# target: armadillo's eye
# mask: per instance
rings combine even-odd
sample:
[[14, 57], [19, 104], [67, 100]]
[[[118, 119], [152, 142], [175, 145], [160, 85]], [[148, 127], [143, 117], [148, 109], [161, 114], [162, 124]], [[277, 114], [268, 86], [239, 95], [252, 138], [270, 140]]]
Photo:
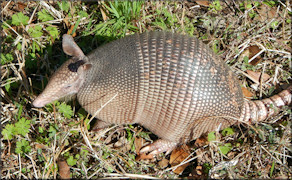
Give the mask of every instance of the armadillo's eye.
[[70, 85], [66, 85], [65, 88], [69, 88], [72, 87], [72, 84], [68, 84]]

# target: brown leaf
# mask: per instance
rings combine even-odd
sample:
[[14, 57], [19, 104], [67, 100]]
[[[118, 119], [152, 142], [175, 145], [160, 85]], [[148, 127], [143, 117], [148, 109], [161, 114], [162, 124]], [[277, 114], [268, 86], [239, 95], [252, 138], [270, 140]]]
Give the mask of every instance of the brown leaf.
[[58, 160], [58, 163], [57, 161], [60, 177], [62, 179], [70, 179], [70, 168], [65, 160]]
[[42, 144], [35, 144], [35, 148], [38, 149], [47, 149], [48, 147]]
[[209, 6], [209, 1], [207, 0], [198, 0], [196, 1], [195, 1], [198, 5], [207, 6]]
[[265, 73], [257, 72], [249, 70], [245, 71], [247, 72], [247, 74], [259, 82], [260, 82], [261, 75], [263, 79], [263, 82], [265, 82], [270, 79], [270, 76], [269, 75]]
[[209, 143], [209, 142], [205, 136], [201, 136], [201, 137], [196, 139], [195, 144], [197, 147], [201, 147]]
[[159, 167], [163, 169], [167, 167], [169, 162], [169, 160], [164, 158], [162, 160], [158, 162], [158, 165], [161, 166]]
[[137, 161], [149, 159], [153, 159], [154, 157], [155, 156], [151, 154], [141, 153], [142, 154], [138, 154], [135, 159]]
[[257, 9], [259, 16], [257, 16], [256, 15], [255, 20], [263, 22], [265, 21], [269, 21], [273, 19], [277, 15], [276, 12], [277, 11], [276, 8], [272, 7], [267, 6], [269, 5], [262, 4], [262, 5], [257, 8]]
[[143, 138], [139, 137], [135, 137], [134, 144], [135, 144], [136, 154], [139, 154], [140, 153], [140, 149], [141, 149], [143, 145], [143, 140], [144, 142]]
[[[253, 58], [256, 54], [260, 52], [261, 50], [258, 46], [254, 45], [253, 46], [249, 46], [248, 51], [249, 49], [249, 59]], [[260, 56], [260, 55], [258, 56], [250, 62], [249, 63], [249, 64], [254, 65], [259, 64], [257, 63], [261, 62], [262, 58]]]
[[[190, 151], [189, 146], [185, 145], [183, 145], [173, 150], [170, 157], [170, 161], [171, 167], [173, 167], [179, 164], [183, 161], [190, 155]], [[184, 163], [184, 164], [180, 166], [175, 169], [173, 169], [173, 172], [177, 174], [181, 174], [184, 170], [190, 163]]]
[[243, 94], [246, 98], [250, 98], [254, 96], [253, 95], [247, 88], [243, 87], [241, 87]]
[[153, 159], [154, 157], [154, 155], [144, 153], [140, 153], [140, 149], [144, 146], [144, 142], [145, 140], [143, 138], [139, 137], [135, 137], [135, 141], [134, 141], [136, 152], [137, 155], [135, 159], [136, 161], [148, 159]]
[[27, 5], [27, 3], [17, 2], [16, 5], [16, 10], [21, 11], [19, 12], [24, 11], [24, 9]]

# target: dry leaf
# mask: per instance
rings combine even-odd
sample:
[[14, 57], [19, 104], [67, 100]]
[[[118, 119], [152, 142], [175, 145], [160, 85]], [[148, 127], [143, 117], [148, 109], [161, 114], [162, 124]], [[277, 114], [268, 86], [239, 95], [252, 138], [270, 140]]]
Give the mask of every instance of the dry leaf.
[[142, 154], [138, 154], [135, 159], [136, 161], [149, 159], [153, 159], [154, 157], [155, 156], [151, 154], [141, 153]]
[[[183, 145], [173, 150], [170, 157], [170, 161], [171, 167], [177, 166], [179, 164], [187, 158], [190, 154], [189, 146], [185, 145]], [[175, 169], [173, 169], [173, 172], [177, 174], [181, 174], [184, 170], [190, 163], [184, 163], [184, 164], [180, 166]]]
[[65, 160], [58, 160], [58, 163], [57, 161], [60, 177], [62, 179], [70, 179], [70, 168]]
[[253, 95], [247, 88], [243, 87], [241, 87], [243, 94], [246, 98], [250, 98], [254, 96]]
[[35, 148], [38, 149], [47, 149], [47, 146], [46, 146], [42, 144], [35, 144]]
[[196, 1], [195, 1], [198, 5], [207, 6], [209, 6], [209, 1], [207, 0], [198, 0]]
[[[249, 49], [249, 59], [253, 58], [256, 54], [260, 52], [261, 50], [258, 46], [254, 45], [253, 46], [249, 46], [248, 51]], [[249, 63], [249, 64], [253, 65], [257, 65], [260, 61], [261, 63], [262, 58], [260, 56], [260, 55], [258, 56], [250, 62]]]
[[277, 12], [276, 8], [272, 7], [267, 6], [269, 5], [262, 4], [262, 5], [257, 8], [257, 9], [259, 16], [255, 16], [257, 17], [253, 18], [257, 21], [262, 21], [260, 22], [268, 21], [273, 20], [271, 19], [275, 18], [276, 14], [276, 10]]
[[141, 147], [142, 149], [143, 143], [143, 138], [137, 137], [135, 137], [134, 144], [135, 144], [136, 154], [139, 154], [140, 152]]
[[164, 158], [162, 160], [158, 162], [158, 165], [161, 166], [159, 167], [163, 169], [167, 167], [169, 162], [169, 160]]
[[148, 159], [153, 159], [154, 157], [154, 155], [144, 153], [140, 153], [140, 149], [144, 146], [144, 139], [139, 137], [136, 137], [134, 142], [137, 156], [136, 157], [135, 159], [136, 161]]
[[201, 137], [196, 139], [195, 144], [197, 147], [201, 147], [209, 143], [209, 142], [205, 136], [201, 136]]
[[19, 12], [24, 11], [24, 9], [27, 5], [27, 3], [17, 2], [16, 5], [16, 10], [21, 11]]
[[245, 71], [247, 72], [247, 74], [259, 82], [260, 82], [261, 75], [263, 79], [263, 82], [265, 82], [270, 79], [270, 76], [269, 75], [265, 73], [257, 72], [249, 70]]

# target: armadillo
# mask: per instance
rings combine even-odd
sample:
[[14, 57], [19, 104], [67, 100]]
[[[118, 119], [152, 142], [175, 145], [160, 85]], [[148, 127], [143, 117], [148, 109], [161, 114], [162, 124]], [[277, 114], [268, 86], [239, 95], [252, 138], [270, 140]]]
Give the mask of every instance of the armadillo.
[[195, 139], [206, 133], [221, 127], [221, 129], [229, 126], [237, 122], [246, 123], [261, 121], [279, 112], [279, 107], [291, 104], [291, 86], [279, 94], [266, 99], [253, 101], [244, 99], [242, 91], [238, 81], [229, 67], [202, 42], [193, 37], [169, 32], [155, 32], [157, 31], [131, 35], [104, 45], [85, 56], [81, 50], [70, 35], [64, 35], [62, 44], [64, 52], [73, 57], [68, 60], [54, 73], [43, 92], [33, 102], [34, 107], [42, 107], [53, 101], [72, 94], [77, 94], [77, 98], [81, 106], [88, 112], [99, 120], [98, 127], [102, 128], [112, 124], [140, 124], [157, 135], [160, 139], [142, 149], [141, 152], [150, 152], [154, 154], [172, 150], [178, 145]]

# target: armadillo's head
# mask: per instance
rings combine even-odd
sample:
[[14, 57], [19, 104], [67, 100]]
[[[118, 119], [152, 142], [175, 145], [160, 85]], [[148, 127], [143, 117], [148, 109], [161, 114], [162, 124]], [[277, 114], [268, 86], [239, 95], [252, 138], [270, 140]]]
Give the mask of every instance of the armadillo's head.
[[73, 58], [67, 61], [54, 73], [44, 91], [34, 100], [33, 105], [36, 107], [42, 107], [51, 102], [59, 99], [63, 97], [77, 93], [85, 80], [87, 71], [93, 66], [89, 63], [87, 58], [78, 46], [74, 41], [72, 37], [68, 35], [63, 35], [63, 49], [66, 54], [73, 56]]

